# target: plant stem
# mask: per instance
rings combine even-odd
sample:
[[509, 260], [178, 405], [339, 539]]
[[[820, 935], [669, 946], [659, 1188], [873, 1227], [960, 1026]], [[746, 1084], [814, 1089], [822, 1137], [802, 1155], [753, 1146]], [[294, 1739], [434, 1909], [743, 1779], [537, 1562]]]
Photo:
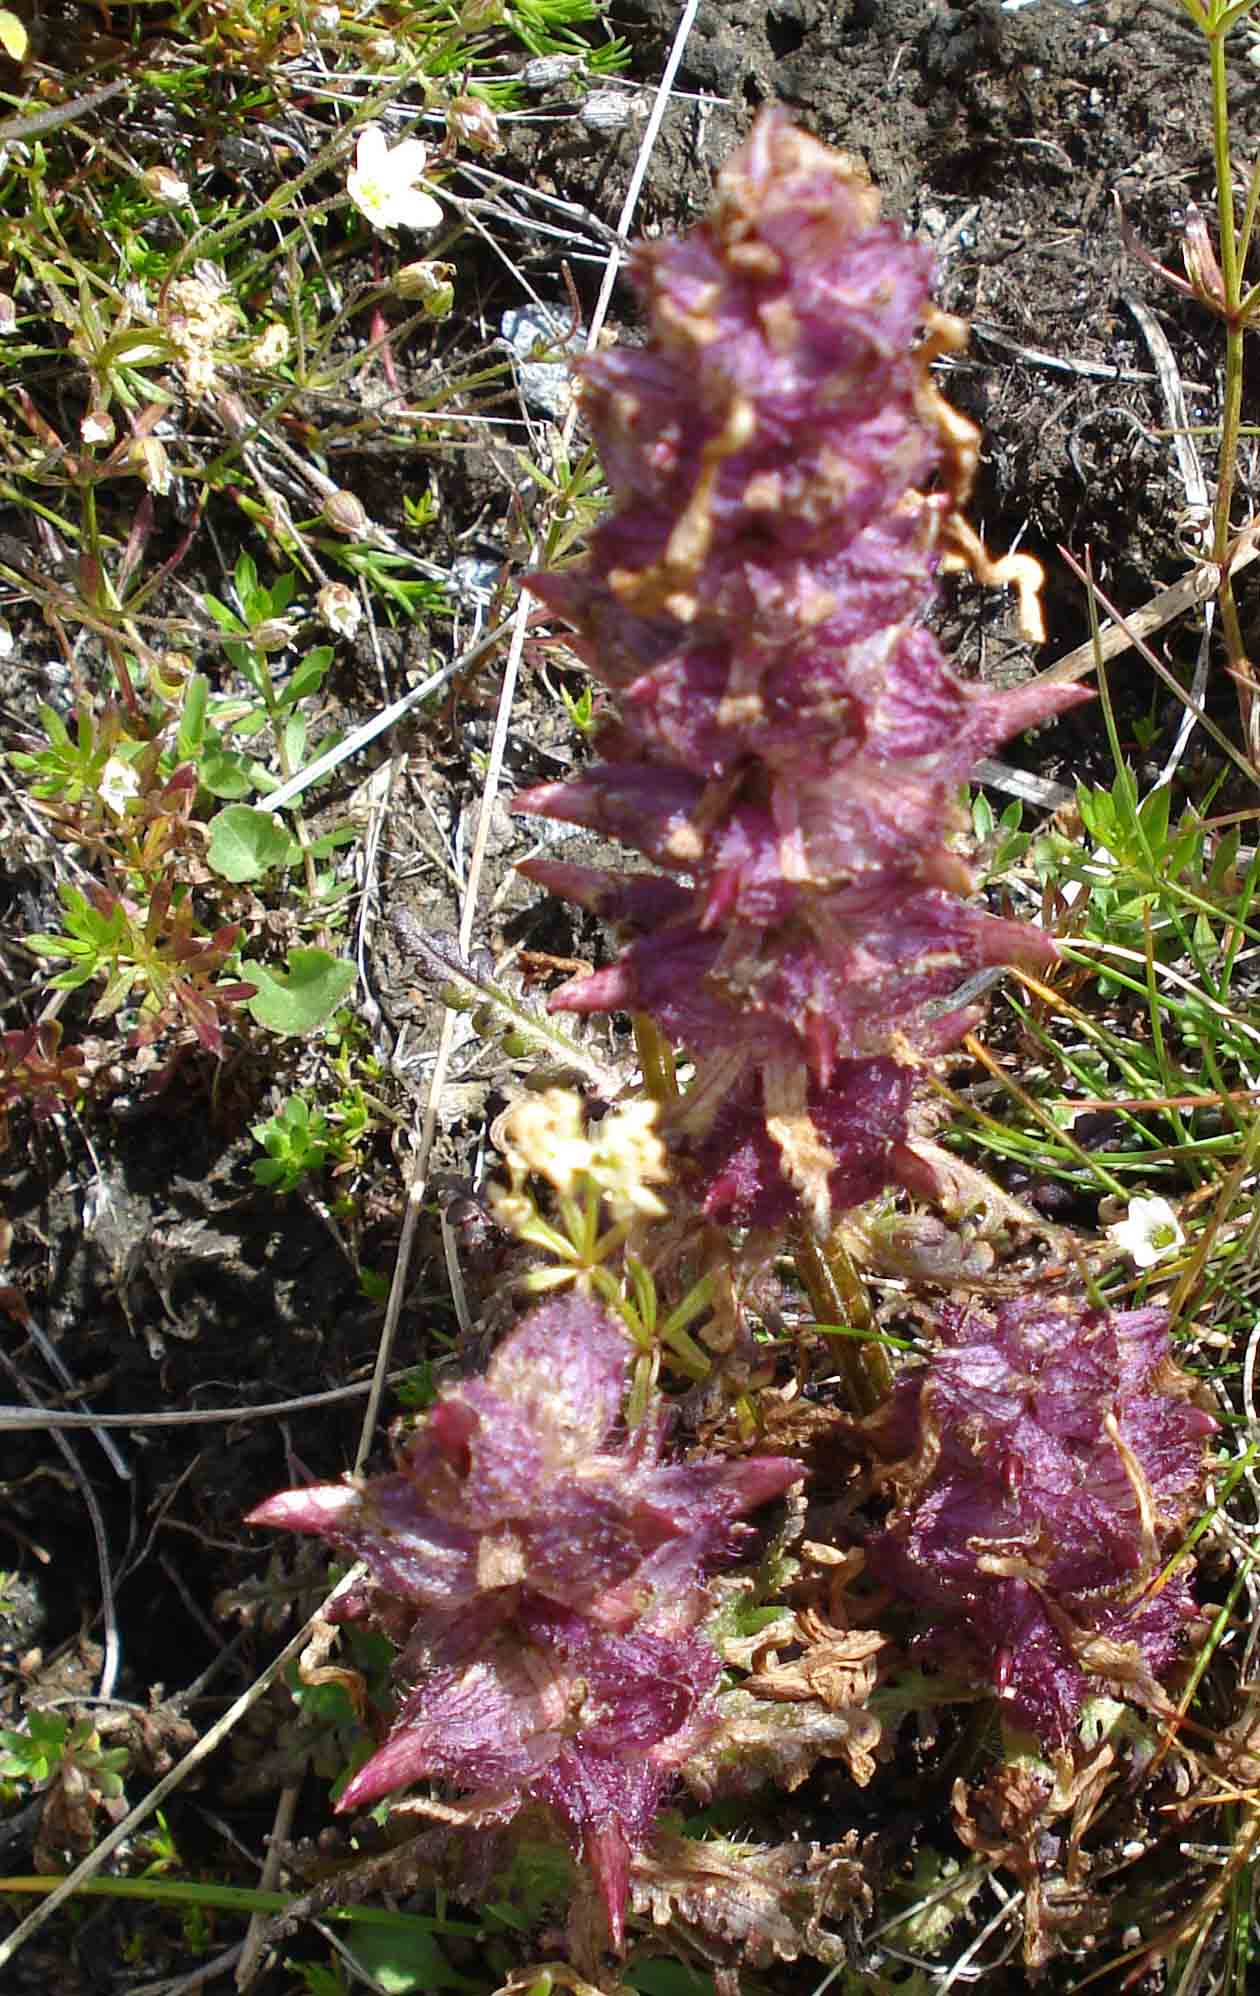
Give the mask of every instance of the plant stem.
[[676, 1100], [679, 1094], [673, 1053], [667, 1040], [648, 1014], [635, 1012], [632, 1016], [633, 1031], [643, 1079], [644, 1090], [650, 1099], [663, 1105]]
[[1217, 26], [1208, 34], [1211, 74], [1214, 167], [1216, 175], [1221, 274], [1224, 292], [1225, 372], [1211, 558], [1217, 565], [1221, 576], [1218, 599], [1229, 667], [1237, 677], [1240, 713], [1244, 742], [1250, 754], [1257, 750], [1255, 680], [1246, 654], [1228, 565], [1231, 539], [1231, 519], [1242, 399], [1244, 326], [1241, 311], [1241, 281], [1230, 149], [1226, 28]]
[[[792, 1231], [792, 1251], [798, 1275], [820, 1323], [846, 1322], [860, 1330], [875, 1330], [867, 1292], [837, 1232], [823, 1246], [807, 1224], [799, 1221]], [[892, 1371], [883, 1348], [874, 1340], [845, 1340], [838, 1356], [852, 1408], [860, 1414], [872, 1413], [887, 1398], [892, 1386]]]

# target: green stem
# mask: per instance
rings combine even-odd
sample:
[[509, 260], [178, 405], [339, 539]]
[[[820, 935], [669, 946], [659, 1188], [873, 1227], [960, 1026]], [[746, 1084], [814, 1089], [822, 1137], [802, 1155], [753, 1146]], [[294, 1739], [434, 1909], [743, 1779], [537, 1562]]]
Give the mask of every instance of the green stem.
[[650, 1099], [662, 1105], [676, 1100], [679, 1094], [674, 1057], [669, 1044], [649, 1015], [635, 1012], [632, 1016], [633, 1030], [645, 1091]]
[[[820, 1323], [844, 1322], [861, 1331], [873, 1333], [874, 1325], [866, 1290], [837, 1234], [833, 1234], [824, 1248], [806, 1222], [797, 1222], [792, 1231], [792, 1250], [798, 1275]], [[852, 1408], [860, 1414], [872, 1413], [884, 1402], [892, 1388], [892, 1370], [883, 1348], [872, 1337], [845, 1343], [837, 1354]]]
[[[1221, 574], [1218, 599], [1229, 665], [1249, 683], [1253, 677], [1246, 655], [1228, 564], [1243, 385], [1243, 323], [1241, 309], [1241, 281], [1230, 147], [1226, 31], [1222, 26], [1209, 34], [1214, 160], [1217, 189], [1219, 252], [1224, 295], [1225, 374], [1213, 533], [1212, 557]], [[1253, 699], [1250, 683], [1238, 686], [1245, 743], [1251, 743], [1250, 719]]]

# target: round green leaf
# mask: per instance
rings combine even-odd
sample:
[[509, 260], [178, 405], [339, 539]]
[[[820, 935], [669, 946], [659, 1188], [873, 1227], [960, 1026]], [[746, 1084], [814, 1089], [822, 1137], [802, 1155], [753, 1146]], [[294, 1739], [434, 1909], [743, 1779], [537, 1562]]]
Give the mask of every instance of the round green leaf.
[[235, 883], [257, 880], [273, 869], [288, 863], [295, 844], [289, 831], [273, 814], [242, 804], [230, 804], [217, 814], [209, 825], [208, 863], [216, 873]]
[[231, 751], [209, 750], [199, 759], [198, 772], [201, 782], [212, 795], [222, 798], [237, 799], [250, 795], [257, 787], [253, 777], [250, 759]]
[[357, 975], [355, 963], [337, 958], [320, 948], [294, 947], [287, 954], [287, 971], [251, 961], [242, 962], [240, 975], [258, 987], [255, 996], [248, 1003], [248, 1010], [259, 1024], [283, 1036], [303, 1036], [327, 1020], [352, 989]]

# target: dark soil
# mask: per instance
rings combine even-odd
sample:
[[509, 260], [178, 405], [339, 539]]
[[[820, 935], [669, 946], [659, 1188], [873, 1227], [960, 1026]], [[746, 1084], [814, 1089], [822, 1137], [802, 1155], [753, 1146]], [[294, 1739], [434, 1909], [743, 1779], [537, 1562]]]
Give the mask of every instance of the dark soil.
[[[1200, 45], [1173, 9], [1150, 0], [1038, 5], [1012, 15], [993, 5], [887, 0], [717, 0], [700, 11], [640, 205], [638, 225], [652, 233], [689, 222], [705, 208], [713, 174], [764, 102], [781, 99], [821, 136], [863, 156], [890, 209], [940, 246], [940, 303], [976, 321], [970, 353], [951, 368], [948, 391], [987, 431], [974, 517], [993, 548], [1019, 541], [1047, 563], [1049, 643], [1036, 655], [1016, 636], [1008, 605], [968, 588], [949, 595], [941, 614], [965, 671], [1016, 676], [1048, 664], [1088, 634], [1083, 594], [1057, 551], [1089, 552], [1101, 585], [1127, 609], [1185, 573], [1185, 504], [1151, 356], [1128, 302], [1137, 297], [1157, 315], [1183, 378], [1192, 422], [1212, 422], [1220, 362], [1218, 328], [1124, 251], [1116, 202], [1155, 257], [1175, 267], [1188, 204], [1212, 198], [1207, 81]], [[0, 1183], [12, 1239], [8, 1276], [96, 1410], [240, 1408], [364, 1380], [373, 1363], [382, 1307], [365, 1297], [359, 1270], [389, 1274], [402, 1216], [401, 1170], [383, 1141], [350, 1220], [332, 1222], [323, 1201], [256, 1189], [248, 1128], [294, 1081], [238, 1054], [216, 1072], [191, 1055], [157, 1094], [127, 1076], [121, 1054], [86, 1120], [14, 1128]], [[264, 1576], [273, 1553], [240, 1525], [247, 1508], [303, 1470], [334, 1477], [354, 1459], [361, 1401], [294, 1417], [120, 1433], [131, 1479], [116, 1475], [88, 1433], [70, 1437], [105, 1512], [124, 1661], [117, 1695], [144, 1708], [210, 1678], [187, 1712], [201, 1728], [270, 1655], [276, 1622], [261, 1611], [216, 1614], [215, 1603]], [[381, 1016], [367, 1024], [401, 1113], [422, 1099], [440, 1006], [396, 937], [399, 910], [435, 935], [458, 927], [451, 872], [463, 874], [481, 792], [472, 757], [490, 743], [496, 683], [487, 669], [430, 721], [387, 745], [407, 757], [394, 782], [367, 968]], [[24, 1684], [90, 1693], [101, 1658], [97, 1561], [79, 1488], [46, 1434], [6, 1436], [2, 1562], [23, 1580], [0, 1608], [0, 1724]], [[422, 1226], [396, 1360], [410, 1364], [455, 1330], [436, 1219], [440, 1200], [461, 1188], [513, 1068], [473, 1033], [459, 1048], [441, 1113], [434, 1194]], [[478, 456], [409, 464], [346, 453], [337, 470], [386, 524], [401, 528], [401, 490], [438, 478], [448, 550], [520, 559], [511, 457], [488, 448]], [[602, 939], [546, 904], [510, 870], [535, 839], [496, 804], [478, 942], [496, 960], [509, 947], [590, 959]], [[513, 170], [614, 223], [642, 125], [608, 140], [567, 123], [515, 128]], [[224, 1869], [229, 1832], [260, 1850], [271, 1797], [241, 1799], [225, 1754], [174, 1815], [180, 1848]], [[572, 761], [574, 730], [529, 657], [510, 739], [504, 796]], [[613, 0], [611, 26], [632, 39], [644, 89], [656, 79], [680, 11], [672, 0]], [[59, 1991], [118, 1988], [119, 1933], [97, 1912], [52, 1978]], [[1021, 751], [1041, 773], [1063, 780], [1096, 766], [1098, 725], [1087, 709]], [[4, 893], [12, 932], [48, 924], [43, 856], [34, 844], [5, 853]], [[1249, 158], [1260, 138], [1260, 78], [1238, 46], [1232, 72], [1238, 153]], [[61, 1391], [17, 1318], [5, 1325], [4, 1348], [48, 1406]], [[475, 1314], [500, 1286], [492, 1252], [464, 1266]], [[1122, 666], [1118, 684], [1137, 712], [1151, 705], [1144, 667]], [[393, 696], [418, 655], [396, 639], [384, 658]], [[357, 719], [377, 697], [368, 671], [338, 692]], [[489, 268], [480, 306], [492, 326], [511, 296]], [[49, 1962], [32, 1949], [11, 1987], [47, 1987]], [[302, 1828], [318, 1833], [327, 1788], [311, 1783]], [[1191, 633], [1164, 634], [1174, 666], [1192, 658]], [[1156, 758], [1179, 713], [1159, 696]], [[634, 298], [621, 287], [613, 322], [633, 327]], [[29, 709], [29, 675], [8, 688], [9, 704]], [[581, 264], [575, 281], [593, 296], [599, 268]], [[10, 1024], [24, 1016], [16, 970]], [[1258, 418], [1253, 377], [1243, 420]]]

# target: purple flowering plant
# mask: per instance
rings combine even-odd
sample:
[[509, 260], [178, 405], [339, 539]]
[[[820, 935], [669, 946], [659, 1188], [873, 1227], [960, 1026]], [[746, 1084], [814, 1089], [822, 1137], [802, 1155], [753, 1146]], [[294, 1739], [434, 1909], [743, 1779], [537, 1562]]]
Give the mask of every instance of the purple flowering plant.
[[705, 1577], [737, 1555], [748, 1533], [739, 1520], [801, 1478], [802, 1464], [781, 1456], [671, 1462], [664, 1451], [669, 1417], [659, 1410], [628, 1434], [619, 1427], [632, 1353], [624, 1328], [596, 1304], [577, 1296], [539, 1306], [503, 1341], [483, 1378], [446, 1389], [400, 1453], [393, 1473], [364, 1481], [287, 1491], [258, 1506], [248, 1521], [316, 1534], [368, 1568], [368, 1579], [335, 1606], [336, 1618], [373, 1621], [397, 1641], [401, 1701], [387, 1740], [344, 1789], [338, 1808], [357, 1809], [424, 1776], [471, 1791], [470, 1812], [487, 1822], [512, 1816], [526, 1798], [550, 1805], [599, 1882], [613, 1939], [620, 1944], [630, 1853], [644, 1842], [672, 1779], [712, 1724], [720, 1659], [699, 1629], [711, 1608]]
[[[960, 843], [959, 788], [980, 755], [1086, 696], [1064, 684], [997, 693], [961, 682], [925, 622], [938, 574], [951, 564], [1017, 590], [1026, 620], [1036, 616], [1036, 563], [991, 560], [963, 519], [979, 438], [935, 389], [930, 364], [964, 333], [930, 305], [931, 255], [885, 220], [859, 166], [768, 112], [719, 177], [713, 214], [689, 235], [641, 245], [633, 267], [648, 337], [581, 363], [582, 402], [615, 502], [578, 565], [528, 579], [610, 699], [590, 768], [517, 798], [517, 808], [620, 840], [646, 863], [627, 870], [532, 859], [525, 874], [622, 931], [616, 961], [557, 990], [553, 1010], [629, 1013], [694, 1070], [680, 1093], [665, 1059], [643, 1101], [595, 1120], [559, 1092], [527, 1097], [504, 1140], [511, 1178], [494, 1211], [523, 1247], [553, 1257], [525, 1286], [554, 1293], [508, 1331], [483, 1377], [445, 1386], [386, 1474], [281, 1493], [252, 1511], [250, 1522], [316, 1534], [366, 1571], [333, 1612], [384, 1630], [396, 1646], [397, 1701], [383, 1741], [340, 1796], [350, 1811], [423, 1779], [457, 1792], [469, 1821], [506, 1823], [528, 1802], [548, 1808], [595, 1879], [614, 1945], [621, 1946], [632, 1868], [677, 1777], [721, 1728], [713, 1579], [751, 1540], [747, 1518], [805, 1475], [793, 1455], [695, 1452], [673, 1445], [650, 1332], [661, 1286], [675, 1353], [697, 1393], [749, 1378], [752, 1341], [695, 1327], [751, 1229], [790, 1252], [821, 1319], [835, 1217], [894, 1189], [940, 1196], [942, 1154], [916, 1137], [912, 1116], [925, 1062], [960, 1041], [978, 1015], [952, 994], [985, 965], [1054, 963], [1052, 937], [980, 906]], [[860, 1551], [910, 1649], [988, 1689], [1050, 1751], [1069, 1742], [1088, 1690], [1104, 1682], [1151, 1702], [1195, 1613], [1188, 1567], [1164, 1570], [1201, 1492], [1209, 1417], [1190, 1403], [1158, 1309], [1107, 1312], [1028, 1293], [987, 1312], [946, 1306], [927, 1362], [906, 1368], [862, 1434], [893, 1504]], [[550, 1180], [554, 1214], [530, 1190], [531, 1174]]]
[[937, 1323], [941, 1342], [928, 1365], [903, 1376], [872, 1425], [882, 1452], [895, 1458], [896, 1507], [889, 1526], [866, 1543], [867, 1569], [929, 1619], [921, 1645], [990, 1684], [1017, 1725], [1050, 1746], [1066, 1743], [1094, 1679], [1126, 1682], [1144, 1697], [1178, 1657], [1183, 1632], [1196, 1613], [1187, 1566], [1163, 1569], [1202, 1492], [1204, 1446], [1216, 1423], [1188, 1399], [1190, 1381], [1171, 1360], [1166, 1312], [1154, 1307], [1126, 1311], [1086, 1310], [1033, 1295], [1001, 1303], [993, 1314], [947, 1306]]
[[690, 234], [640, 246], [634, 268], [649, 338], [582, 363], [583, 403], [616, 503], [578, 566], [530, 577], [533, 593], [575, 628], [580, 656], [616, 697], [616, 714], [596, 739], [600, 760], [571, 782], [542, 786], [517, 799], [516, 809], [588, 827], [637, 848], [651, 868], [630, 873], [534, 859], [527, 876], [632, 932], [616, 963], [557, 991], [553, 1009], [644, 1012], [697, 1060], [697, 1077], [670, 1115], [675, 1147], [706, 1213], [737, 1224], [778, 1226], [800, 1200], [817, 1224], [903, 1179], [921, 1188], [927, 1172], [907, 1143], [916, 1062], [959, 1040], [978, 1015], [946, 1001], [971, 971], [996, 962], [1049, 963], [1055, 947], [1035, 926], [997, 919], [967, 899], [973, 877], [957, 849], [959, 786], [978, 758], [1008, 736], [1088, 697], [1067, 685], [992, 693], [959, 682], [923, 619], [942, 563], [966, 563], [986, 580], [1014, 582], [1030, 617], [1036, 614], [1036, 563], [991, 563], [962, 517], [978, 449], [977, 431], [936, 392], [929, 366], [964, 330], [930, 305], [931, 253], [885, 220], [859, 166], [769, 112], [720, 175], [713, 215]]

